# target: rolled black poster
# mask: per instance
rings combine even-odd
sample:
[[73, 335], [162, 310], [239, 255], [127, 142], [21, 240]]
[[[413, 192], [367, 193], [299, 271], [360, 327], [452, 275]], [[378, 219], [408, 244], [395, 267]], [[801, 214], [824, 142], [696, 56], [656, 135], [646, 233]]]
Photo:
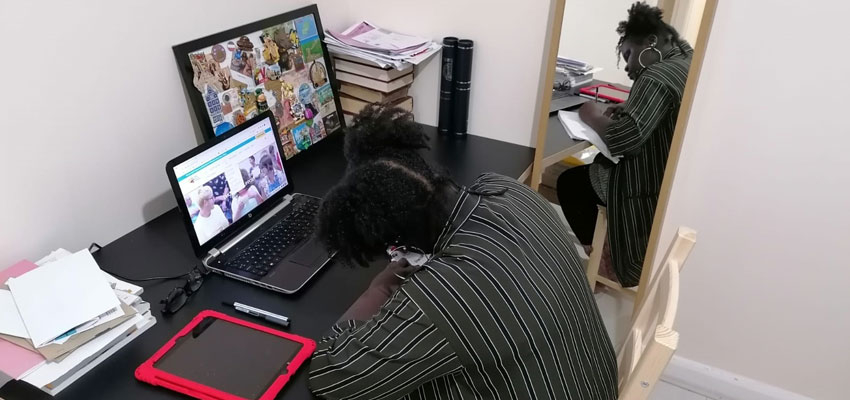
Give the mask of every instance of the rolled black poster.
[[456, 136], [464, 136], [467, 134], [468, 124], [472, 63], [473, 51], [473, 40], [458, 40], [455, 56], [454, 71], [453, 77], [454, 79], [454, 91], [452, 123], [452, 128]]
[[452, 115], [453, 107], [452, 103], [454, 90], [453, 85], [453, 78], [456, 47], [458, 39], [455, 37], [446, 37], [443, 39], [441, 76], [438, 130], [439, 134], [449, 134], [453, 132], [452, 125]]

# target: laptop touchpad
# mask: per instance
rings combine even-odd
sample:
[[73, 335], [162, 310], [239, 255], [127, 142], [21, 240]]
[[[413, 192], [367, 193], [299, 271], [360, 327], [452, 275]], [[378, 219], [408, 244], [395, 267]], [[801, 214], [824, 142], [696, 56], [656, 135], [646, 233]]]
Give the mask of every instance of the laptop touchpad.
[[316, 240], [310, 240], [296, 251], [291, 257], [288, 257], [291, 262], [304, 266], [315, 266], [316, 262], [321, 258], [327, 258], [328, 254], [322, 245]]

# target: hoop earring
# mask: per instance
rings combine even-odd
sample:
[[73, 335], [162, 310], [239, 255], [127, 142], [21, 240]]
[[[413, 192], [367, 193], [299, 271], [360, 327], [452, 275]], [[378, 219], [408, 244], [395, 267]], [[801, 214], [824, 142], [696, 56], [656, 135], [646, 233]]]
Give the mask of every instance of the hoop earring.
[[651, 38], [651, 42], [649, 46], [641, 51], [638, 59], [640, 66], [644, 69], [648, 68], [642, 61], [642, 56], [647, 50], [651, 50], [655, 51], [658, 55], [659, 61], [663, 60], [663, 56], [661, 52], [656, 48], [657, 42], [657, 37], [653, 35]]

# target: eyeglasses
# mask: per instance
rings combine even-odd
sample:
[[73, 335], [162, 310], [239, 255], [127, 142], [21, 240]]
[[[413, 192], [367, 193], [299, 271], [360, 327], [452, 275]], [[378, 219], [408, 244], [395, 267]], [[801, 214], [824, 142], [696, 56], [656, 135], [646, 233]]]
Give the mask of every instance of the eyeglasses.
[[559, 91], [563, 91], [570, 90], [571, 88], [571, 84], [569, 80], [564, 80], [566, 81], [558, 81], [554, 82], [553, 86], [553, 90]]
[[159, 304], [163, 304], [162, 313], [168, 315], [176, 313], [178, 311], [188, 302], [189, 298], [199, 290], [203, 283], [204, 272], [196, 266], [188, 274], [186, 281], [183, 286], [178, 286], [171, 290], [165, 299], [161, 300]]

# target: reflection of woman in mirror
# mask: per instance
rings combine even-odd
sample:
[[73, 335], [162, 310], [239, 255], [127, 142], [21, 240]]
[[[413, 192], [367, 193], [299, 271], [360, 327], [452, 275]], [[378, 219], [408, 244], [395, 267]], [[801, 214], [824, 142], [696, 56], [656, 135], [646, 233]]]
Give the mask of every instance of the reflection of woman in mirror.
[[[620, 283], [626, 287], [638, 284], [666, 163], [693, 51], [674, 29], [662, 20], [662, 10], [638, 1], [628, 10], [628, 20], [620, 22], [617, 31], [621, 36], [616, 50], [626, 63], [625, 71], [634, 82], [627, 103], [610, 107], [591, 102], [583, 105], [579, 111], [580, 118], [599, 133], [613, 155], [622, 157], [616, 165], [599, 155], [591, 165], [574, 168], [562, 173], [557, 182], [558, 197], [566, 218], [581, 242], [588, 247], [592, 242], [598, 205], [607, 206], [609, 219], [608, 238], [611, 254], [610, 265]], [[607, 261], [603, 260], [603, 272]]]

